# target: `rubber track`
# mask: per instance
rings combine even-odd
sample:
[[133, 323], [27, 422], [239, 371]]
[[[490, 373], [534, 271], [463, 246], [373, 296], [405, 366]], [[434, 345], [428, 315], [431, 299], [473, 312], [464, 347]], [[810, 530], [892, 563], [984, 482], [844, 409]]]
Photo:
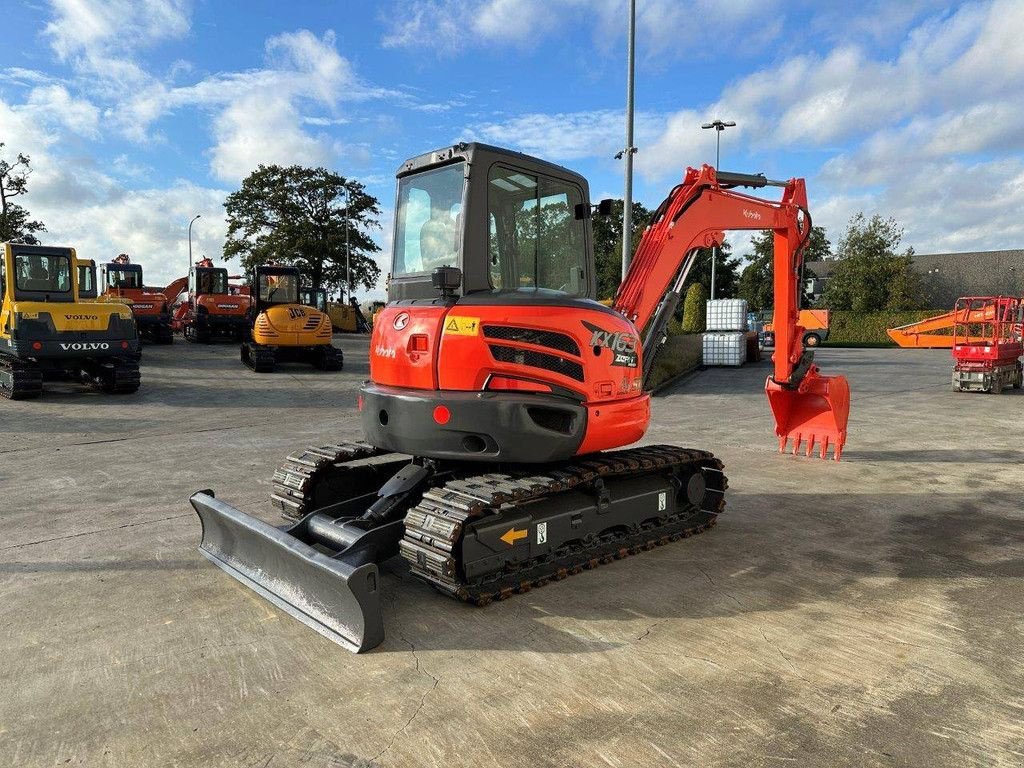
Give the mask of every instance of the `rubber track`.
[[40, 396], [43, 390], [42, 372], [31, 362], [5, 356], [0, 358], [0, 374], [10, 385], [0, 386], [0, 397], [11, 400], [18, 400], [34, 398]]
[[314, 364], [317, 368], [327, 371], [341, 371], [343, 368], [343, 351], [335, 347], [331, 344], [326, 346]]
[[[241, 358], [243, 362], [253, 371], [262, 373], [275, 371], [276, 366], [276, 355], [273, 349], [253, 343], [244, 343]], [[246, 349], [249, 354], [244, 354]]]
[[136, 392], [139, 388], [141, 383], [141, 376], [138, 362], [127, 358], [114, 358], [110, 372], [110, 376], [105, 378], [100, 387], [103, 392], [113, 394], [128, 394]]
[[[548, 468], [544, 474], [487, 474], [450, 481], [425, 493], [420, 503], [406, 514], [405, 536], [400, 544], [400, 553], [409, 562], [412, 572], [453, 597], [479, 605], [506, 598], [620, 558], [699, 533], [713, 526], [725, 506], [724, 493], [728, 485], [721, 462], [708, 452], [660, 445], [603, 453]], [[457, 554], [463, 528], [476, 517], [503, 512], [502, 505], [517, 504], [576, 488], [601, 478], [687, 467], [721, 473], [720, 488], [708, 487], [708, 494], [719, 494], [709, 510], [690, 507], [658, 523], [624, 535], [601, 538], [593, 548], [563, 550], [515, 566], [514, 570], [491, 575], [471, 584], [460, 582]]]
[[299, 519], [311, 510], [315, 489], [318, 484], [345, 474], [348, 469], [344, 463], [388, 453], [364, 442], [347, 442], [333, 445], [306, 448], [302, 451], [289, 455], [282, 466], [274, 472], [271, 503], [288, 518]]

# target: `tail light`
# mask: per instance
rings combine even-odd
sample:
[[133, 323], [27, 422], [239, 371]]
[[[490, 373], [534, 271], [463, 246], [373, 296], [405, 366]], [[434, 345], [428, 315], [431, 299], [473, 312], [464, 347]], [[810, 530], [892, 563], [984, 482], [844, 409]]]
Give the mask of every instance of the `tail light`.
[[429, 348], [429, 340], [427, 335], [423, 334], [414, 334], [410, 337], [408, 350], [411, 352], [427, 352]]

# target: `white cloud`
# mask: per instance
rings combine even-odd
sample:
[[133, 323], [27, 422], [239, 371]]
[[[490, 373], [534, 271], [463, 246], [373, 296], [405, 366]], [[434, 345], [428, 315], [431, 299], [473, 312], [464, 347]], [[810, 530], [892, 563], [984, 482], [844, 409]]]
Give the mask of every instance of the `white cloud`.
[[249, 93], [232, 102], [216, 120], [214, 133], [216, 144], [211, 151], [211, 166], [215, 177], [228, 181], [239, 181], [261, 164], [276, 164], [329, 165], [336, 155], [331, 141], [309, 135], [299, 127], [300, 119], [294, 107], [287, 97], [256, 93]]
[[[726, 133], [727, 157], [741, 155], [779, 176], [791, 173], [776, 160], [807, 149], [832, 154], [818, 177], [810, 180], [814, 217], [838, 237], [852, 213], [861, 210], [895, 216], [906, 228], [908, 241], [925, 250], [1010, 247], [1024, 240], [1019, 220], [1022, 182], [1020, 153], [1024, 145], [1024, 49], [1019, 39], [1024, 29], [1024, 4], [1008, 0], [970, 4], [951, 11], [924, 0], [908, 4], [892, 20], [903, 36], [899, 39], [863, 19], [879, 9], [870, 1], [862, 13], [851, 15], [843, 8], [852, 33], [831, 50], [795, 54], [728, 84], [711, 104], [687, 107], [667, 116], [645, 116], [646, 132], [638, 138], [637, 170], [647, 182], [660, 185], [677, 178], [683, 168], [713, 158], [714, 139], [700, 124], [718, 116], [739, 123]], [[478, 126], [471, 135], [559, 161], [606, 157], [621, 147], [622, 115], [617, 109], [565, 114], [533, 114]], [[641, 15], [662, 20], [663, 28], [676, 32], [689, 23], [702, 23], [713, 7], [701, 1], [670, 6], [651, 0]], [[713, 6], [718, 19], [742, 28], [760, 12], [753, 2]], [[895, 45], [893, 54], [883, 54], [850, 40], [886, 39]], [[601, 23], [612, 24], [612, 6], [599, 2], [593, 7]], [[494, 3], [475, 3], [477, 13], [501, 10]], [[523, 4], [523, 17], [531, 17], [533, 4]], [[505, 37], [514, 43], [514, 27]], [[965, 188], [984, 192], [964, 195]], [[689, 22], [676, 17], [690, 12]]]
[[[567, 32], [575, 32], [582, 24], [592, 28], [596, 48], [619, 51], [628, 26], [625, 4], [619, 0], [400, 0], [385, 15], [391, 26], [381, 42], [385, 47], [420, 48], [444, 55], [451, 55], [467, 48], [497, 43], [529, 48], [538, 47], [547, 37]], [[734, 55], [758, 50], [781, 33], [783, 26], [778, 0], [646, 0], [637, 7], [637, 47], [640, 59], [651, 60], [661, 57], [707, 57], [715, 54], [709, 47], [686, 45], [680, 41], [714, 40], [717, 49], [729, 47]]]
[[[27, 194], [18, 201], [48, 228], [41, 238], [47, 243], [75, 246], [84, 258], [106, 260], [120, 252], [127, 252], [144, 267], [148, 284], [166, 284], [186, 271], [188, 256], [185, 235], [188, 222], [196, 212], [204, 215], [194, 229], [196, 254], [206, 253], [216, 258], [221, 252], [226, 228], [222, 213], [226, 190], [205, 187], [179, 179], [165, 187], [128, 189], [115, 177], [86, 157], [63, 154], [59, 134], [48, 128], [38, 113], [14, 108], [0, 99], [0, 124], [5, 142], [4, 155], [20, 152], [30, 155], [32, 167]], [[123, 175], [126, 170], [125, 164], [115, 159], [112, 170]]]
[[50, 84], [33, 88], [29, 94], [27, 103], [21, 108], [50, 124], [63, 125], [73, 132], [83, 136], [94, 138], [98, 136], [98, 128], [100, 117], [100, 110], [87, 99], [74, 98], [64, 85]]
[[[488, 123], [464, 129], [461, 139], [479, 140], [510, 147], [550, 160], [569, 161], [590, 157], [610, 159], [625, 146], [625, 130], [624, 113], [619, 110], [597, 110], [586, 112], [521, 115], [506, 121]], [[656, 115], [640, 111], [635, 116], [634, 141], [642, 143], [652, 140], [661, 129], [661, 119]]]
[[94, 56], [102, 57], [112, 52], [133, 50], [162, 40], [179, 38], [187, 34], [190, 28], [189, 3], [184, 0], [51, 0], [54, 17], [45, 30], [56, 53], [64, 60], [81, 55], [87, 60]]

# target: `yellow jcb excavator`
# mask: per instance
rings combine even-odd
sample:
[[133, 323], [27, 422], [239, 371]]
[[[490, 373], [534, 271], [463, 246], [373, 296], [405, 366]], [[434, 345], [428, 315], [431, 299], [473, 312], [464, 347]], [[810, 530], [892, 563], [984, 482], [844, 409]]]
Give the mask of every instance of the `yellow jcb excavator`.
[[343, 369], [343, 352], [332, 345], [332, 330], [330, 318], [323, 312], [300, 302], [300, 271], [294, 267], [270, 265], [256, 267], [249, 284], [253, 300], [249, 310], [252, 325], [252, 338], [241, 345], [241, 361], [255, 372], [273, 372], [279, 362], [305, 362], [323, 370], [335, 371]]

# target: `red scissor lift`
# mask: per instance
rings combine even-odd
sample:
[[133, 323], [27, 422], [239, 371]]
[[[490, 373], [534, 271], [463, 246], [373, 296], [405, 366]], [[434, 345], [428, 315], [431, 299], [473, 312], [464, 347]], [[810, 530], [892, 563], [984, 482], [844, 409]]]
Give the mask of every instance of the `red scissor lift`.
[[1024, 321], [1024, 304], [1020, 298], [1000, 297], [962, 297], [956, 301], [954, 312], [955, 317], [952, 353], [954, 361], [952, 384], [957, 391], [980, 391], [998, 394], [1006, 387], [1020, 388], [1024, 379], [1020, 357], [1024, 354], [1022, 339], [1022, 325]]

